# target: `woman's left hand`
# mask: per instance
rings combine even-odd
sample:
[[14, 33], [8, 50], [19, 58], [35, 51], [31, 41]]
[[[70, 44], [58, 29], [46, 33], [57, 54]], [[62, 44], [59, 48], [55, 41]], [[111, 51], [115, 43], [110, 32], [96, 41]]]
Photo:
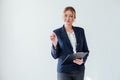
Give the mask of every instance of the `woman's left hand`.
[[84, 64], [83, 59], [76, 59], [72, 61], [74, 62], [72, 63], [75, 63], [79, 65], [83, 64], [83, 62]]

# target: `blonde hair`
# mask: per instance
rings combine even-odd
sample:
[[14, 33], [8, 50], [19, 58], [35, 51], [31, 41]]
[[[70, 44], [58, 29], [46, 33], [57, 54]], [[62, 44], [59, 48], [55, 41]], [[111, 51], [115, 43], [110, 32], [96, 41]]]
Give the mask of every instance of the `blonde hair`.
[[69, 10], [73, 13], [75, 19], [76, 17], [76, 13], [75, 9], [71, 6], [68, 6], [67, 8], [66, 6], [63, 12], [64, 13]]

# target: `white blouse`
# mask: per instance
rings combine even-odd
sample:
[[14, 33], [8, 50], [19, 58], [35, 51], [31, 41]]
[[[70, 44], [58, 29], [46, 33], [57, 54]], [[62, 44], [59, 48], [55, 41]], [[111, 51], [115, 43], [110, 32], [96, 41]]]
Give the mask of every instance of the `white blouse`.
[[76, 53], [76, 39], [74, 31], [72, 33], [68, 32], [67, 33], [69, 39], [73, 48], [73, 52]]

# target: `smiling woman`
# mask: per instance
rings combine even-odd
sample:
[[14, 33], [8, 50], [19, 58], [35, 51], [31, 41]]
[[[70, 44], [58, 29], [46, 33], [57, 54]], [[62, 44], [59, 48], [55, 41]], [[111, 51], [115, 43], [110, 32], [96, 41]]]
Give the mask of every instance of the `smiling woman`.
[[[83, 62], [85, 63], [85, 80], [120, 80], [120, 65], [118, 61], [120, 61], [120, 38], [118, 34], [120, 34], [120, 0], [68, 0], [70, 1], [62, 0], [7, 0], [0, 0], [0, 80], [56, 80], [57, 75], [56, 75], [56, 68], [58, 68], [58, 75], [65, 72], [65, 70], [70, 71], [76, 70], [76, 67], [72, 65], [81, 66], [80, 69], [84, 69], [84, 66], [78, 64], [77, 59], [73, 64], [67, 65], [61, 65], [61, 61], [70, 53], [74, 52], [78, 50], [82, 51], [83, 50], [82, 46], [84, 41], [83, 36], [83, 28], [85, 29], [86, 37], [90, 51], [90, 54], [86, 62], [86, 64], [83, 58]], [[56, 60], [53, 60], [50, 50], [51, 50], [51, 41], [49, 38], [49, 34], [53, 31], [53, 37], [58, 37], [52, 40], [59, 40], [55, 43], [56, 47], [56, 50], [52, 50], [52, 54], [56, 52], [59, 54], [53, 55]], [[70, 9], [65, 6], [70, 6], [74, 7], [75, 11]], [[71, 23], [73, 21], [72, 29], [68, 28]], [[74, 26], [81, 26], [80, 30]], [[58, 67], [56, 67], [56, 63], [58, 59]], [[62, 27], [56, 30], [56, 28], [62, 26]], [[63, 19], [60, 18], [63, 17]]]
[[72, 63], [66, 64], [62, 64], [63, 60], [65, 59], [67, 55], [71, 54], [75, 54], [77, 52], [89, 52], [87, 45], [86, 39], [85, 36], [84, 29], [80, 27], [76, 27], [72, 25], [76, 17], [76, 13], [74, 8], [70, 6], [69, 6], [65, 8], [64, 11], [63, 17], [64, 21], [64, 25], [60, 28], [54, 30], [50, 37], [51, 40], [53, 45], [52, 46], [51, 53], [53, 57], [53, 58], [57, 59], [58, 58], [57, 76], [57, 80], [84, 80], [84, 73], [85, 67], [84, 65], [88, 56], [87, 54], [84, 58], [81, 59], [77, 58], [72, 61]]

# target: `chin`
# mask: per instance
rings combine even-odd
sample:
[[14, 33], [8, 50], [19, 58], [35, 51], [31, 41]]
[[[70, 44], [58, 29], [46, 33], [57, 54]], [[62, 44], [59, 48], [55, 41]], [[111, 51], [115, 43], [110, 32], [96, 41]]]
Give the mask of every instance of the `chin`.
[[65, 25], [69, 25], [67, 26], [73, 25], [69, 23], [65, 23]]

